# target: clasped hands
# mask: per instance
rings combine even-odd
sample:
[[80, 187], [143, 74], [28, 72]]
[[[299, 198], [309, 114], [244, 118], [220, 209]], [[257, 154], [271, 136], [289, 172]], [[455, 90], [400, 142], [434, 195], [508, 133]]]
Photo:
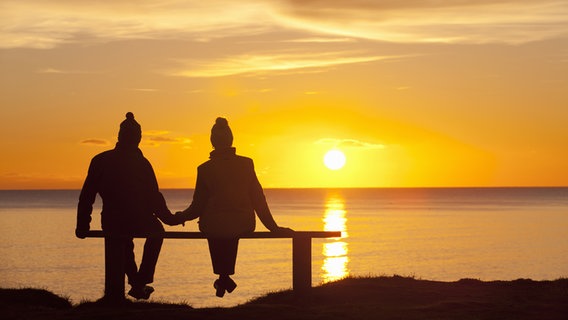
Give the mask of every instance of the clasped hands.
[[180, 211], [179, 211], [174, 214], [172, 214], [166, 221], [162, 221], [166, 224], [171, 226], [180, 225], [185, 226], [185, 222], [189, 220], [193, 220], [193, 219], [189, 217], [187, 213]]
[[[179, 211], [174, 214], [173, 213], [173, 218], [171, 222], [167, 224], [173, 226], [181, 224], [183, 226], [185, 226], [186, 221], [194, 220], [195, 218], [194, 217], [190, 217], [188, 213], [183, 211]], [[277, 226], [275, 228], [271, 228], [270, 231], [279, 233], [288, 234], [292, 233], [295, 231], [292, 229], [287, 227], [283, 227]]]

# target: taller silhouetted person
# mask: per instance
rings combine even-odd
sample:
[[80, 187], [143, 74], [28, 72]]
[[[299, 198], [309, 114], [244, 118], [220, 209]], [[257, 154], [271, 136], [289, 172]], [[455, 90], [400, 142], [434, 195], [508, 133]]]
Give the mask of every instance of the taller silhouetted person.
[[239, 237], [244, 234], [253, 232], [255, 228], [255, 212], [268, 230], [273, 231], [293, 232], [288, 228], [279, 227], [273, 218], [266, 200], [261, 186], [255, 172], [252, 159], [236, 155], [236, 149], [232, 147], [233, 139], [232, 132], [225, 118], [217, 118], [211, 130], [210, 140], [214, 148], [210, 155], [210, 159], [198, 167], [196, 184], [191, 205], [183, 211], [176, 213], [176, 217], [185, 220], [191, 220], [199, 217], [199, 228], [207, 237], [214, 273], [220, 276], [214, 283], [217, 297], [223, 297], [226, 292], [232, 292], [237, 286], [230, 276], [235, 273], [235, 268]]
[[[152, 283], [157, 262], [163, 241], [164, 228], [160, 221], [173, 226], [176, 220], [169, 210], [159, 189], [154, 171], [150, 163], [143, 155], [138, 146], [141, 140], [141, 127], [135, 119], [133, 113], [127, 112], [125, 120], [121, 123], [116, 148], [98, 154], [92, 159], [80, 194], [77, 213], [76, 236], [81, 239], [85, 238], [90, 228], [91, 216], [96, 195], [99, 194], [102, 199], [101, 223], [105, 238], [105, 291], [102, 301], [119, 304], [125, 301], [124, 274], [128, 277], [128, 282], [132, 287], [128, 294], [137, 299], [148, 299], [154, 289], [146, 284]], [[142, 236], [146, 238], [139, 270], [134, 255], [133, 236]]]

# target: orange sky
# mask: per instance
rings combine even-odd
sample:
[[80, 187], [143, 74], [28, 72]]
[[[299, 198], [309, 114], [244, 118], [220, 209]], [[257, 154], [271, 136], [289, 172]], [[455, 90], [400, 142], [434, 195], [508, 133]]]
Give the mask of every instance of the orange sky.
[[[234, 133], [237, 152], [253, 158], [262, 184], [266, 187], [416, 187], [445, 186], [568, 186], [568, 2], [551, 0], [453, 1], [373, 1], [351, 0], [317, 1], [280, 0], [208, 1], [115, 1], [111, 2], [4, 0], [0, 5], [0, 189], [80, 188], [91, 157], [115, 145], [119, 124], [127, 111], [133, 111], [144, 132], [141, 148], [154, 167], [162, 188], [193, 188], [197, 166], [208, 158], [210, 128], [217, 116], [227, 117]], [[323, 166], [322, 156], [331, 148], [342, 149], [348, 161], [342, 170], [332, 171]]]

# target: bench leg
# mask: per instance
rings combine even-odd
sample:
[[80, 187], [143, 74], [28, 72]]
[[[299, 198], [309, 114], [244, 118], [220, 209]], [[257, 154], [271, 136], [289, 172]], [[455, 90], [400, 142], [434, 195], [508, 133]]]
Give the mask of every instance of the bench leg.
[[293, 237], [293, 246], [292, 250], [293, 256], [293, 289], [296, 294], [304, 294], [308, 292], [311, 287], [311, 237]]
[[124, 260], [125, 246], [125, 241], [121, 238], [107, 238], [106, 236], [105, 241], [105, 288], [104, 292], [105, 300], [119, 302], [125, 299], [125, 272], [124, 268], [125, 264]]

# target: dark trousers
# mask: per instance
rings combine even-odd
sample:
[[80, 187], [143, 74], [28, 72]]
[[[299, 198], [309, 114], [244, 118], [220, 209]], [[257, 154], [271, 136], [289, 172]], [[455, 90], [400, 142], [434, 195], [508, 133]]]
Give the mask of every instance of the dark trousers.
[[118, 237], [105, 237], [105, 298], [118, 300], [124, 298], [124, 293], [125, 289], [124, 282], [124, 276], [127, 275], [129, 284], [133, 286], [142, 286], [153, 282], [153, 278], [158, 258], [163, 241], [163, 237], [148, 237], [145, 242], [142, 259], [139, 270], [135, 260], [133, 238], [116, 236]]
[[209, 249], [214, 273], [220, 275], [233, 275], [235, 272], [235, 268], [238, 246], [239, 238], [220, 239], [222, 238], [209, 238], [208, 241]]

